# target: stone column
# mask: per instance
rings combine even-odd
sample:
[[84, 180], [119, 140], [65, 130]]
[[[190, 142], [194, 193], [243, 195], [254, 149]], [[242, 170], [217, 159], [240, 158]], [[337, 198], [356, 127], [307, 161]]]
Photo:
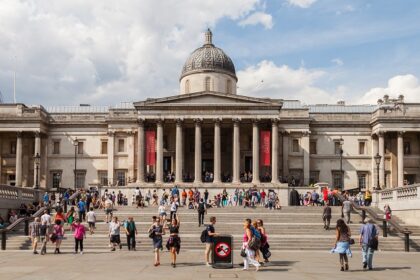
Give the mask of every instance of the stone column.
[[376, 185], [378, 184], [377, 179], [377, 168], [375, 158], [376, 154], [379, 153], [378, 148], [378, 139], [376, 135], [372, 135], [371, 142], [372, 153], [371, 166], [371, 181], [372, 179], [371, 187], [372, 185], [374, 190], [375, 189], [379, 186]]
[[[34, 147], [34, 155], [35, 157], [38, 153], [42, 161], [41, 148], [41, 143], [40, 132], [35, 132]], [[34, 179], [34, 186], [36, 186], [37, 184], [37, 179], [38, 179], [38, 186], [40, 186], [39, 181], [40, 183], [41, 167], [41, 162], [39, 163], [38, 170], [38, 178], [37, 177], [36, 164], [34, 159], [34, 175], [33, 173]]]
[[303, 156], [303, 169], [304, 181], [304, 185], [309, 185], [310, 169], [310, 156], [309, 152], [310, 146], [309, 131], [303, 133], [301, 144], [302, 144]]
[[271, 149], [272, 153], [272, 163], [271, 167], [272, 177], [272, 183], [277, 183], [279, 182], [278, 177], [278, 135], [279, 137], [278, 130], [278, 121], [279, 120], [276, 119], [272, 120], [272, 145]]
[[282, 177], [283, 175], [283, 181], [289, 174], [289, 167], [288, 163], [289, 151], [289, 136], [287, 132], [283, 131], [282, 136], [283, 147], [282, 148], [283, 155], [282, 159], [283, 165], [282, 171], [283, 169]]
[[259, 167], [260, 169], [259, 162], [259, 131], [258, 122], [257, 120], [253, 120], [252, 125], [253, 136], [252, 141], [252, 161], [253, 159], [252, 174], [253, 178], [252, 183], [257, 184], [260, 182], [259, 175]]
[[397, 177], [398, 183], [397, 187], [402, 187], [404, 184], [404, 160], [403, 141], [403, 136], [404, 132], [398, 132], [397, 145], [397, 153], [398, 175]]
[[384, 159], [385, 153], [384, 138], [384, 134], [383, 132], [379, 132], [378, 135], [378, 139], [379, 145], [378, 150], [379, 148], [379, 154], [381, 157], [381, 159], [379, 169], [379, 178], [381, 190], [385, 188], [385, 157]]
[[201, 147], [202, 143], [201, 138], [201, 119], [196, 119], [195, 122], [195, 155], [194, 160], [195, 158], [194, 171], [194, 183], [201, 183], [202, 181], [202, 154]]
[[138, 148], [137, 161], [137, 183], [144, 183], [145, 181], [145, 137], [144, 124], [144, 120], [140, 119], [139, 118], [138, 125], [138, 139], [137, 144]]
[[183, 153], [182, 155], [183, 138], [182, 129], [183, 129], [182, 125], [183, 121], [182, 119], [177, 119], [176, 122], [176, 162], [175, 183], [181, 183], [183, 180], [182, 176], [183, 166]]
[[114, 144], [115, 136], [115, 132], [113, 131], [109, 131], [108, 134], [108, 156], [108, 176], [107, 174], [108, 180], [108, 185], [113, 185], [114, 183], [114, 150], [115, 146]]
[[216, 119], [214, 125], [214, 178], [213, 182], [216, 183], [220, 183], [221, 181], [221, 148], [220, 131], [221, 119]]
[[239, 183], [240, 181], [240, 119], [234, 119], [233, 122], [233, 178], [232, 182], [235, 183]]
[[129, 180], [126, 183], [127, 186], [129, 182], [133, 182], [135, 180], [133, 180], [135, 176], [134, 171], [135, 173], [135, 169], [134, 150], [135, 152], [134, 145], [134, 132], [132, 131], [128, 131], [127, 133], [128, 143], [127, 147], [128, 159], [128, 176]]
[[157, 133], [156, 158], [156, 183], [162, 183], [163, 179], [163, 122], [164, 121], [161, 120], [157, 121]]
[[17, 133], [16, 152], [16, 160], [15, 185], [19, 187], [23, 186], [22, 185], [22, 132], [20, 131], [18, 132]]

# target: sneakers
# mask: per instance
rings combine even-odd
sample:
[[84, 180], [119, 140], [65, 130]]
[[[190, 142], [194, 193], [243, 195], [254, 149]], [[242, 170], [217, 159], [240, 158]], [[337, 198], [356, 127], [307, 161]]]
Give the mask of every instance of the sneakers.
[[81, 250], [80, 255], [83, 255], [83, 251], [82, 252]]
[[207, 262], [206, 262], [206, 266], [209, 267], [213, 266], [209, 263]]
[[365, 261], [363, 264], [363, 269], [366, 269], [367, 267], [367, 263]]
[[38, 254], [38, 252], [37, 251], [33, 251], [33, 254]]

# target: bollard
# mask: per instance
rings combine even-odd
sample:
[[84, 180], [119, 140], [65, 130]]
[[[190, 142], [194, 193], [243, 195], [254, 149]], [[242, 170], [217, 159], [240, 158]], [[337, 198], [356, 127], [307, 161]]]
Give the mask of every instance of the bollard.
[[366, 216], [366, 210], [362, 210], [362, 224], [366, 223], [365, 222]]
[[1, 250], [6, 250], [6, 231], [4, 231], [3, 230], [2, 235]]
[[408, 232], [404, 232], [405, 238], [405, 252], [409, 252], [410, 250], [409, 238], [409, 234]]
[[387, 221], [385, 220], [383, 220], [383, 237], [387, 237], [388, 233], [387, 232]]
[[27, 219], [25, 219], [25, 223], [24, 230], [26, 236], [30, 235], [29, 234], [29, 220]]

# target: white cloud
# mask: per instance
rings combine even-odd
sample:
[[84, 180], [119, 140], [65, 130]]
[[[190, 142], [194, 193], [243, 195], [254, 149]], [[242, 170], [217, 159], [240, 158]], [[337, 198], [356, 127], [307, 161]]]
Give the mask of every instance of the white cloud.
[[410, 102], [420, 102], [420, 84], [418, 78], [411, 74], [404, 75], [398, 75], [393, 77], [389, 79], [387, 87], [381, 87], [373, 88], [364, 94], [361, 100], [361, 103], [369, 103], [376, 104], [378, 99], [383, 98], [384, 95], [388, 95], [392, 98], [397, 98], [400, 94], [404, 95], [405, 101]]
[[253, 13], [244, 19], [239, 22], [240, 27], [241, 26], [252, 25], [262, 24], [266, 29], [271, 29], [273, 26], [273, 20], [271, 15], [263, 12], [255, 12]]
[[287, 1], [289, 4], [290, 5], [296, 6], [302, 8], [308, 8], [318, 0], [287, 0]]
[[[7, 103], [12, 100], [13, 57], [17, 55], [17, 101], [32, 104], [76, 104], [80, 103], [113, 104], [123, 101], [136, 101], [152, 96], [166, 96], [178, 93], [178, 79], [183, 64], [191, 51], [200, 46], [203, 41], [203, 32], [208, 26], [215, 27], [219, 21], [225, 18], [240, 21], [251, 13], [263, 9], [262, 0], [164, 1], [147, 0], [143, 1], [88, 1], [84, 0], [64, 1], [26, 1], [2, 0], [0, 12], [0, 88]], [[217, 27], [214, 33], [214, 40], [217, 46], [218, 38]]]
[[331, 62], [338, 66], [340, 66], [344, 65], [344, 62], [339, 58], [335, 58], [331, 60]]
[[316, 86], [316, 82], [326, 75], [325, 71], [307, 69], [303, 67], [297, 69], [293, 69], [286, 65], [278, 66], [271, 61], [264, 60], [254, 66], [250, 66], [245, 69], [238, 72], [238, 94], [249, 95], [260, 97], [268, 97], [282, 99], [296, 99], [310, 103], [334, 103], [339, 99], [335, 93], [330, 93]]

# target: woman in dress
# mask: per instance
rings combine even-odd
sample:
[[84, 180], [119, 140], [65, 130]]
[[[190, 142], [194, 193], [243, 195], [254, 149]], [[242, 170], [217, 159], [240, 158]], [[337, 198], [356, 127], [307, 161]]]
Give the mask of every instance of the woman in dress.
[[249, 243], [253, 237], [253, 233], [251, 229], [252, 225], [251, 226], [251, 221], [250, 219], [246, 219], [243, 224], [244, 232], [242, 249], [244, 250], [246, 255], [243, 257], [244, 265], [244, 270], [248, 270], [249, 266], [249, 264], [251, 264], [255, 266], [257, 271], [259, 270], [260, 264], [256, 259], [255, 261], [255, 252], [253, 248], [250, 248]]
[[153, 242], [154, 253], [155, 257], [154, 262], [154, 266], [159, 266], [160, 264], [160, 259], [159, 250], [163, 249], [162, 244], [162, 237], [165, 233], [164, 224], [164, 220], [158, 217], [154, 216], [153, 217], [153, 222], [148, 231], [149, 235]]
[[171, 220], [171, 224], [167, 227], [165, 228], [169, 230], [170, 236], [167, 242], [166, 247], [170, 252], [171, 256], [171, 264], [174, 269], [176, 266], [176, 255], [179, 254], [181, 242], [179, 235], [180, 220], [178, 215], [174, 215], [176, 217]]
[[68, 212], [67, 211], [66, 218], [67, 222], [69, 225], [73, 224], [74, 219], [74, 215], [75, 211], [74, 207], [72, 206]]
[[60, 247], [64, 236], [63, 221], [59, 219], [55, 219], [55, 224], [53, 228], [53, 233], [55, 237], [55, 242], [56, 248], [54, 253], [56, 254], [60, 254]]
[[350, 243], [351, 232], [349, 227], [346, 224], [343, 219], [339, 219], [338, 221], [337, 219], [336, 232], [336, 236], [335, 240], [334, 247], [332, 250], [333, 253], [338, 253], [339, 255], [339, 259], [341, 267], [341, 271], [347, 271], [349, 268], [347, 255], [351, 256]]

